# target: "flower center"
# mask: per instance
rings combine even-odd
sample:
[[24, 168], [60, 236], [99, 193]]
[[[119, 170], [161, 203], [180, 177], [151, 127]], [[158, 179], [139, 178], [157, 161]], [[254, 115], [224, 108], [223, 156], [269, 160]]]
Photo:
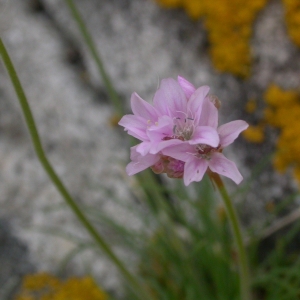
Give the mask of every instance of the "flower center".
[[197, 157], [202, 158], [208, 160], [212, 159], [211, 158], [211, 154], [217, 152], [221, 152], [221, 147], [220, 143], [217, 147], [212, 147], [208, 145], [204, 144], [198, 144], [196, 147], [197, 154], [196, 155]]
[[186, 117], [182, 118], [178, 117], [174, 118], [174, 125], [173, 129], [174, 137], [177, 138], [185, 140], [190, 140], [193, 134], [195, 127], [194, 123], [194, 119], [190, 117], [184, 116]]

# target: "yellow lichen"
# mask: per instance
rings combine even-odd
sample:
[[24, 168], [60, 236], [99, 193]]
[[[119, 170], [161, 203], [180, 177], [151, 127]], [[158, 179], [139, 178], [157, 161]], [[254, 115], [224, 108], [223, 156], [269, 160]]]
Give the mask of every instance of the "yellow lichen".
[[[269, 0], [217, 0], [213, 1], [209, 0], [154, 0], [163, 7], [176, 8], [184, 8], [188, 15], [195, 20], [203, 16], [205, 26], [208, 32], [208, 37], [210, 44], [210, 52], [214, 66], [219, 70], [223, 72], [230, 72], [238, 76], [244, 77], [248, 77], [250, 73], [251, 63], [251, 52], [249, 44], [252, 33], [252, 29], [254, 21], [257, 15], [266, 5]], [[290, 37], [295, 44], [300, 47], [300, 0], [283, 0], [287, 30]]]
[[257, 103], [255, 99], [251, 99], [246, 103], [245, 110], [246, 112], [250, 114], [254, 113], [256, 111], [257, 107]]
[[287, 26], [288, 33], [293, 42], [298, 46], [300, 46], [300, 4], [299, 0], [283, 0], [285, 11], [285, 18]]
[[[293, 90], [284, 90], [275, 85], [272, 85], [265, 91], [264, 98], [267, 105], [265, 109], [263, 119], [259, 125], [255, 126], [251, 126], [242, 134], [248, 141], [256, 143], [262, 142], [264, 138], [264, 127], [267, 125], [277, 128], [279, 132], [274, 159], [274, 166], [277, 171], [281, 172], [285, 172], [289, 167], [293, 167], [293, 175], [300, 184], [300, 122], [299, 124], [300, 116], [300, 92]], [[249, 103], [250, 111], [252, 111], [252, 104]]]
[[242, 133], [243, 137], [248, 141], [254, 143], [261, 143], [263, 142], [265, 137], [264, 136], [264, 127], [262, 126], [255, 126], [251, 125]]
[[[264, 133], [265, 127], [264, 123], [262, 121], [260, 124], [256, 125], [250, 125], [246, 130], [242, 132], [243, 137], [248, 141], [254, 143], [261, 143], [264, 141], [265, 137]], [[246, 112], [250, 114], [252, 114], [256, 111], [257, 107], [257, 102], [255, 99], [251, 99], [246, 103], [245, 110]]]
[[108, 296], [99, 288], [91, 277], [87, 277], [79, 278], [74, 277], [70, 278], [65, 281], [60, 280], [54, 276], [47, 273], [42, 273], [38, 274], [28, 275], [24, 278], [21, 290], [19, 294], [14, 300], [69, 300], [80, 300], [84, 299], [95, 300], [107, 300]]
[[265, 122], [279, 129], [279, 135], [276, 146], [276, 151], [274, 161], [274, 166], [278, 171], [283, 172], [290, 166], [294, 168], [294, 174], [296, 179], [300, 182], [300, 157], [299, 153], [300, 149], [300, 93], [296, 91], [286, 91], [272, 84], [265, 93], [265, 100], [268, 105], [265, 111]]
[[55, 297], [53, 300], [63, 300], [67, 299], [78, 300], [86, 299], [101, 300], [106, 300], [107, 298], [106, 294], [98, 288], [94, 281], [91, 277], [87, 277], [83, 278], [71, 278], [64, 282], [59, 290], [56, 292]]
[[205, 11], [205, 2], [203, 1], [191, 1], [183, 0], [182, 2], [185, 9], [187, 13], [192, 19], [196, 20], [203, 15], [204, 15]]
[[38, 289], [42, 286], [44, 288], [48, 287], [52, 289], [54, 289], [58, 287], [59, 285], [60, 284], [58, 279], [51, 275], [47, 273], [40, 273], [38, 274], [33, 274], [25, 277], [23, 283], [23, 287], [28, 290], [30, 291], [32, 290], [33, 291]]
[[219, 70], [223, 72], [230, 72], [238, 76], [245, 77], [250, 76], [251, 56], [249, 44], [252, 33], [252, 29], [253, 23], [259, 11], [264, 8], [268, 0], [214, 0], [216, 1], [206, 0], [156, 0], [160, 4], [166, 7], [183, 7], [191, 18], [196, 19], [204, 16], [204, 23], [208, 33], [208, 37], [210, 44], [210, 52], [214, 66]]

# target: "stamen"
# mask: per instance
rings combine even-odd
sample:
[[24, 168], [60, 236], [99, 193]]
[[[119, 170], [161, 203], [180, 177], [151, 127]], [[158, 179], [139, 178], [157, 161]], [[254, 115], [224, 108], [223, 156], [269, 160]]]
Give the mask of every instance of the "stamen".
[[173, 130], [173, 134], [176, 134], [176, 129], [177, 125], [174, 125]]
[[208, 145], [204, 144], [200, 144], [196, 146], [197, 153], [196, 156], [197, 156], [204, 159], [209, 160], [211, 159], [211, 154], [212, 154], [219, 151], [220, 152], [221, 152], [220, 145], [219, 145], [216, 147], [212, 147]]

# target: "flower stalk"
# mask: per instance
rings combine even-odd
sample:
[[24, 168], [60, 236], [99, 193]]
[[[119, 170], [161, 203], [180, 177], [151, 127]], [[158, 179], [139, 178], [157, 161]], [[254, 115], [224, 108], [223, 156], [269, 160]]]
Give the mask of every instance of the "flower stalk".
[[59, 192], [64, 200], [71, 209], [81, 223], [82, 224], [99, 247], [108, 257], [122, 274], [125, 279], [135, 293], [142, 299], [152, 300], [152, 299], [144, 289], [139, 281], [129, 272], [125, 266], [114, 253], [110, 247], [96, 229], [90, 222], [74, 200], [53, 168], [44, 152], [34, 119], [24, 91], [13, 64], [4, 44], [0, 37], [0, 56], [1, 56], [10, 78], [16, 93], [29, 131], [35, 151], [42, 166], [52, 182]]
[[209, 172], [210, 177], [219, 191], [224, 202], [225, 206], [231, 225], [237, 248], [238, 254], [239, 267], [240, 277], [240, 282], [241, 300], [250, 300], [251, 298], [250, 286], [248, 261], [244, 244], [241, 230], [238, 218], [235, 210], [231, 200], [229, 196], [225, 186], [219, 174], [213, 172]]

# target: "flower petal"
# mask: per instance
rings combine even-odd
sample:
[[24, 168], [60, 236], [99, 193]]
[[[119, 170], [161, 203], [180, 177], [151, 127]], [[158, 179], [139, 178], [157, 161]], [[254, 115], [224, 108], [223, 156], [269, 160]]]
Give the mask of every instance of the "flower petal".
[[191, 96], [188, 102], [187, 109], [187, 113], [195, 120], [195, 124], [198, 124], [199, 122], [200, 117], [204, 100], [208, 93], [210, 88], [207, 86], [203, 86], [199, 88], [191, 95]]
[[159, 114], [157, 110], [150, 104], [141, 98], [137, 93], [133, 93], [131, 97], [131, 107], [134, 114], [134, 115], [142, 117], [146, 119], [146, 120], [150, 120], [155, 122], [157, 119]]
[[185, 161], [189, 160], [191, 156], [195, 156], [193, 155], [195, 152], [195, 147], [185, 142], [178, 140], [176, 140], [182, 142], [163, 149], [162, 152], [163, 154], [171, 157], [178, 160]]
[[203, 102], [201, 114], [198, 124], [199, 125], [206, 126], [210, 126], [216, 129], [218, 125], [218, 110], [215, 106], [209, 99], [209, 97], [205, 97], [204, 101]]
[[143, 141], [144, 140], [148, 140], [148, 137], [146, 133], [147, 127], [147, 123], [146, 119], [143, 118], [138, 116], [132, 115], [124, 115], [118, 124], [121, 126], [123, 126], [125, 131], [126, 131], [131, 135]]
[[[164, 116], [159, 118], [157, 122], [153, 125], [148, 128], [147, 134], [148, 138], [153, 144], [157, 144], [162, 142], [166, 137], [171, 137], [173, 134], [173, 121], [170, 117], [166, 116]], [[158, 152], [159, 150], [155, 151]]]
[[155, 164], [160, 159], [160, 155], [156, 155], [148, 154], [144, 156], [143, 156], [136, 152], [136, 148], [132, 146], [131, 151], [131, 158], [134, 158], [134, 160], [127, 165], [126, 170], [127, 174], [130, 176], [142, 171]]
[[149, 124], [148, 129], [149, 132], [151, 133], [160, 132], [164, 133], [164, 136], [170, 136], [173, 134], [173, 130], [174, 124], [173, 119], [168, 116], [161, 116], [163, 117], [159, 117], [157, 121], [153, 124]]
[[237, 184], [239, 184], [243, 179], [242, 175], [241, 175], [236, 166], [235, 163], [229, 160], [221, 153], [216, 153], [212, 154], [211, 159], [209, 162], [209, 167], [212, 171], [227, 177], [231, 179]]
[[237, 138], [239, 134], [249, 126], [245, 121], [240, 120], [236, 120], [225, 124], [221, 126], [218, 128], [218, 132], [220, 136], [220, 143], [222, 148], [223, 148], [229, 145]]
[[144, 156], [149, 153], [150, 150], [152, 146], [152, 142], [146, 141], [143, 142], [137, 145], [136, 150], [137, 152], [143, 156]]
[[208, 163], [207, 160], [199, 158], [198, 158], [194, 156], [187, 161], [186, 162], [184, 168], [184, 183], [187, 187], [191, 182], [197, 182], [201, 181], [208, 167]]
[[159, 88], [156, 92], [154, 96], [153, 102], [154, 106], [159, 112], [159, 113], [163, 115], [167, 115], [173, 118], [175, 117], [179, 117], [179, 112], [186, 112], [187, 100], [185, 95], [182, 89], [177, 81], [171, 78], [167, 78], [162, 80]]
[[217, 130], [211, 127], [207, 126], [198, 126], [194, 131], [192, 138], [192, 139], [188, 140], [191, 145], [199, 144], [203, 144], [208, 145], [212, 147], [217, 147], [219, 144], [219, 140], [220, 142], [219, 136]]
[[184, 78], [180, 76], [178, 76], [177, 80], [179, 84], [183, 90], [187, 99], [189, 99], [194, 92], [195, 92], [196, 88], [195, 89], [194, 85]]
[[163, 149], [171, 146], [174, 147], [174, 146], [182, 143], [184, 141], [182, 141], [178, 139], [171, 139], [169, 140], [161, 141], [153, 146], [151, 148], [150, 152], [151, 154], [155, 154], [161, 151], [163, 151]]
[[138, 151], [136, 150], [139, 145], [140, 144], [136, 145], [130, 148], [130, 159], [133, 160], [139, 160], [137, 159], [141, 156], [140, 153], [136, 152]]

